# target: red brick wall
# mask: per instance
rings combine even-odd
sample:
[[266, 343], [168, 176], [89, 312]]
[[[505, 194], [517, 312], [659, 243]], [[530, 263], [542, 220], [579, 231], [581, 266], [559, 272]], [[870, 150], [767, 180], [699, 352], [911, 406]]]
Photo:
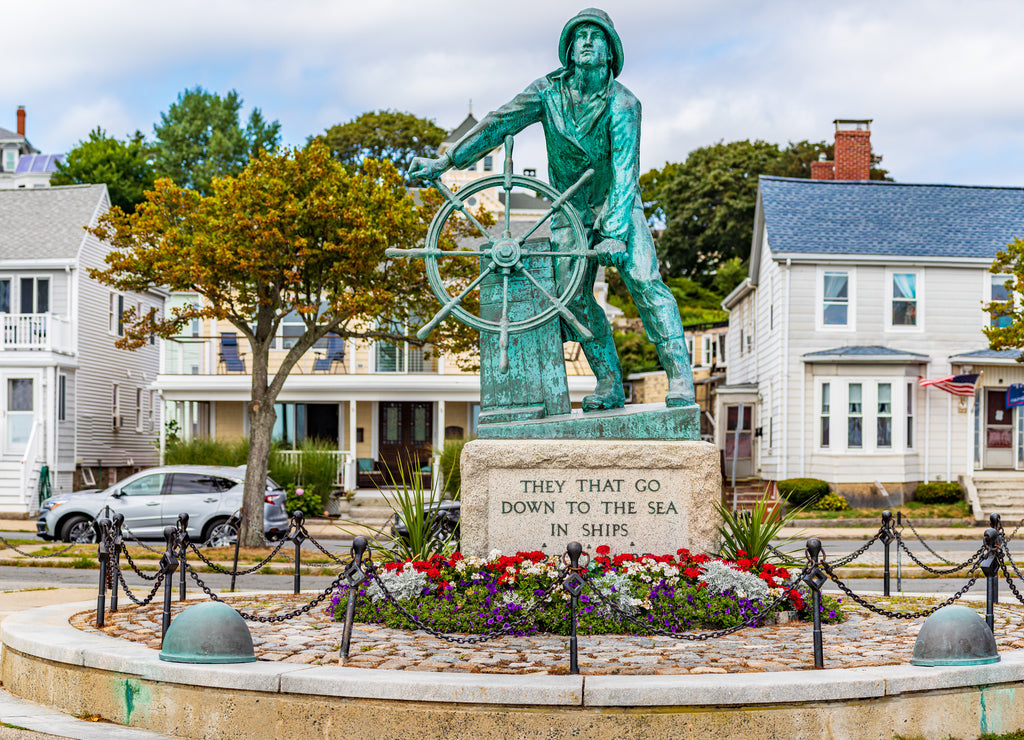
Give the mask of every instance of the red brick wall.
[[870, 131], [845, 130], [835, 132], [835, 180], [869, 180], [871, 156]]
[[824, 161], [814, 161], [810, 163], [812, 180], [835, 180], [835, 162], [828, 160]]

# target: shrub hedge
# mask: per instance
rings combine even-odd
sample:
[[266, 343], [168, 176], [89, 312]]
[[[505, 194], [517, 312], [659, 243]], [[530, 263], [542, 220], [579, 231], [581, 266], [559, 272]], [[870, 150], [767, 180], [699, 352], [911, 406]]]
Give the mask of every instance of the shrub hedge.
[[809, 478], [792, 478], [778, 481], [777, 485], [780, 495], [789, 503], [795, 506], [802, 506], [810, 504], [829, 493], [829, 484], [824, 480]]
[[963, 491], [958, 483], [942, 481], [923, 483], [916, 488], [914, 498], [917, 502], [928, 504], [947, 504], [959, 502], [963, 497]]

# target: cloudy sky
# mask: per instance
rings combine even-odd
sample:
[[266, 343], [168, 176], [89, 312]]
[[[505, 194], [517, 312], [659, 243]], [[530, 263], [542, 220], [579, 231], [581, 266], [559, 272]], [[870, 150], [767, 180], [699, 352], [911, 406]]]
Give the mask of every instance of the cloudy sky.
[[[139, 129], [151, 136], [153, 123], [183, 89], [197, 85], [222, 93], [234, 89], [268, 118], [280, 120], [285, 144], [302, 144], [309, 135], [373, 109], [404, 109], [452, 128], [464, 118], [470, 102], [478, 117], [557, 65], [556, 44], [562, 24], [583, 6], [556, 1], [352, 0], [178, 0], [174, 2], [36, 0], [19, 4], [16, 29], [6, 28], [0, 54], [6, 82], [0, 90], [0, 127], [14, 129], [16, 106], [27, 106], [29, 141], [45, 152], [66, 151], [98, 124], [117, 137]], [[831, 139], [833, 118], [872, 118], [872, 146], [898, 181], [1024, 186], [1024, 57], [1024, 4], [1016, 0], [846, 0], [837, 3], [814, 0], [603, 0], [624, 40], [625, 67], [620, 79], [644, 105], [642, 169], [684, 159], [691, 149], [721, 140], [757, 138], [775, 142]], [[534, 133], [517, 144], [517, 167], [543, 167], [542, 140]]]

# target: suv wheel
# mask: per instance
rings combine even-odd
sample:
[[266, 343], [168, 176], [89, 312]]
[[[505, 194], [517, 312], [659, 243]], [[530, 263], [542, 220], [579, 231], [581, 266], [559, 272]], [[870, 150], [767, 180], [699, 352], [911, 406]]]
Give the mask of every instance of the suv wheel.
[[206, 546], [213, 547], [221, 547], [234, 545], [237, 540], [239, 530], [237, 521], [233, 519], [228, 520], [220, 519], [210, 523], [207, 527], [203, 534], [203, 541]]
[[96, 533], [91, 519], [85, 515], [75, 515], [68, 518], [63, 524], [61, 530], [61, 539], [65, 542], [71, 542], [92, 543], [96, 541]]

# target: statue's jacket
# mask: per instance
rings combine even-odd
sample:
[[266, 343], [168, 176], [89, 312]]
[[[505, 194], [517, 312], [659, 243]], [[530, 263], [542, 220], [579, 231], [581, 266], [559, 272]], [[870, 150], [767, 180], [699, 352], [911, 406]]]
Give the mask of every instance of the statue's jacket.
[[[589, 167], [596, 173], [570, 200], [587, 225], [603, 237], [629, 242], [633, 208], [642, 208], [639, 190], [639, 150], [641, 107], [637, 98], [623, 85], [612, 79], [603, 90], [595, 94], [577, 119], [573, 114], [567, 85], [570, 72], [562, 68], [535, 81], [508, 103], [487, 115], [448, 151], [454, 167], [466, 167], [501, 144], [507, 135], [514, 135], [533, 123], [541, 122], [545, 135], [551, 184], [561, 192], [573, 185]], [[560, 213], [552, 217], [553, 228], [568, 226], [568, 222]]]

